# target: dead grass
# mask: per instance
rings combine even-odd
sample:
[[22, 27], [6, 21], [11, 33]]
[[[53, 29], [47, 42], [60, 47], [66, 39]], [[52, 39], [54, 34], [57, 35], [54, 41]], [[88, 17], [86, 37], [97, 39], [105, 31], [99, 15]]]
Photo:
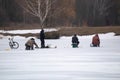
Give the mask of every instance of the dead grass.
[[[99, 33], [104, 33], [113, 32], [117, 34], [115, 35], [120, 35], [120, 26], [113, 26], [111, 27], [62, 27], [57, 31], [59, 32], [53, 32], [55, 31], [51, 32], [44, 33], [46, 34], [46, 38], [49, 39], [57, 39], [61, 36], [72, 36], [73, 34], [84, 35], [89, 35]], [[1, 33], [0, 34], [6, 35], [7, 37], [7, 35], [16, 36], [17, 35], [26, 37], [30, 37], [31, 36], [39, 38], [39, 33], [35, 34], [30, 34], [32, 33], [26, 34], [13, 34], [3, 33], [5, 34]], [[32, 27], [27, 28], [29, 27], [23, 27], [25, 28], [21, 27], [17, 28], [17, 30], [20, 29], [18, 30], [29, 29], [40, 29], [37, 27], [38, 28], [34, 27], [30, 26]], [[12, 29], [14, 27], [6, 27], [6, 30], [16, 30], [16, 28]], [[1, 26], [0, 28], [1, 30]]]
[[0, 27], [0, 30], [20, 30], [33, 29], [40, 29], [41, 28], [39, 24], [31, 24], [33, 25], [29, 24], [24, 24], [26, 25], [22, 24], [15, 24], [17, 25], [13, 24], [15, 25], [3, 26], [5, 27]]
[[120, 35], [120, 27], [73, 27], [75, 28], [71, 27], [73, 28], [69, 27], [71, 28], [68, 27], [66, 28], [61, 28], [59, 31], [60, 35], [63, 36], [70, 36], [74, 34], [83, 35], [89, 35], [99, 33], [103, 33], [114, 32], [117, 34], [115, 35]]

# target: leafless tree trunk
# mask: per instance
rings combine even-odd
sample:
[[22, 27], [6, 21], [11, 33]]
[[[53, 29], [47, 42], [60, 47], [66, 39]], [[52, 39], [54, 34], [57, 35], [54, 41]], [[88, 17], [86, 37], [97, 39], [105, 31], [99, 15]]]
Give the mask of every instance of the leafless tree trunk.
[[25, 3], [24, 6], [22, 6], [26, 12], [27, 12], [39, 18], [41, 28], [45, 27], [44, 26], [44, 23], [50, 11], [51, 7], [51, 5], [57, 0], [24, 0]]
[[111, 6], [112, 8], [113, 6], [112, 0], [94, 0], [93, 11], [93, 20], [96, 21], [96, 18], [104, 18], [110, 14], [109, 9], [110, 11]]
[[109, 3], [111, 2], [110, 1], [112, 0], [93, 0], [95, 1], [94, 4], [94, 11], [93, 9], [95, 15], [95, 11], [98, 11], [100, 15], [104, 15], [102, 14], [107, 15], [108, 14], [107, 10], [114, 5]]

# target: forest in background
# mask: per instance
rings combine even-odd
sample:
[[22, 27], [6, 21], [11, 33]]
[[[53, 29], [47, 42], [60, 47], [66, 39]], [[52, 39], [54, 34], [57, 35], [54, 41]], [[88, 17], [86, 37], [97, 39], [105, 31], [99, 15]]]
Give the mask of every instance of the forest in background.
[[[72, 27], [70, 26], [119, 26], [120, 24], [120, 0], [55, 0], [51, 5], [50, 4], [51, 8], [46, 18], [45, 17], [44, 26], [47, 27], [51, 27], [68, 26]], [[25, 9], [24, 10], [25, 1], [27, 0], [0, 0], [0, 26], [10, 26], [15, 25], [13, 26], [20, 24], [25, 25], [29, 24], [31, 25], [35, 24], [39, 24], [39, 17], [37, 17], [31, 14]], [[44, 9], [44, 5], [42, 9], [43, 11]], [[35, 1], [37, 0], [32, 0]], [[52, 1], [54, 0], [49, 0]]]

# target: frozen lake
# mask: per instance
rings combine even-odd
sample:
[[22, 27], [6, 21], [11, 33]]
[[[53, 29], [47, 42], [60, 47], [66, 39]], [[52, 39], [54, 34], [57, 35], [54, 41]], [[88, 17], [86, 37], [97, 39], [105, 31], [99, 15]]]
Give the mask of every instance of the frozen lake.
[[[91, 41], [91, 36], [81, 36], [79, 37], [80, 43], [79, 48], [71, 48], [71, 37], [63, 37], [57, 40], [46, 40], [46, 44], [50, 44], [58, 46], [56, 47], [58, 48], [44, 49], [38, 49], [31, 51], [25, 51], [24, 48], [24, 44], [27, 40], [27, 38], [15, 38], [15, 41], [19, 42], [20, 46], [20, 48], [16, 50], [13, 50], [9, 49], [8, 42], [7, 38], [0, 39], [0, 45], [1, 43], [0, 50], [0, 80], [120, 80], [120, 45], [119, 40], [120, 42], [120, 36], [114, 36], [110, 34], [102, 35], [104, 34], [100, 35], [101, 43], [101, 47], [97, 48], [91, 47], [89, 47], [89, 45]], [[39, 44], [40, 41], [37, 38], [36, 41]]]

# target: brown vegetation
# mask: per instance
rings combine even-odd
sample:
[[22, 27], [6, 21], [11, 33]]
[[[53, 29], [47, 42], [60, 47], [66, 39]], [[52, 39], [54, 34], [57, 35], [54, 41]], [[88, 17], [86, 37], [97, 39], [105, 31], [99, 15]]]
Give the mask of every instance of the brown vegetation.
[[113, 32], [117, 34], [115, 35], [120, 35], [120, 27], [73, 27], [75, 28], [71, 27], [73, 28], [61, 28], [59, 31], [60, 35], [63, 36], [70, 36], [74, 34], [83, 35], [91, 35], [97, 33], [104, 33]]
[[[120, 35], [120, 27], [115, 27], [117, 26], [113, 27], [63, 27], [59, 28], [59, 30], [58, 31], [48, 32], [45, 33], [46, 37], [46, 39], [57, 39], [61, 36], [72, 36], [73, 34], [77, 34], [82, 36], [83, 35], [91, 35], [97, 33], [104, 33], [113, 32], [117, 34], [115, 35]], [[13, 34], [3, 33], [5, 34], [1, 33], [0, 34], [6, 35], [5, 36], [9, 35], [14, 36], [18, 35], [21, 36], [30, 37], [31, 36], [39, 38], [39, 33], [33, 34], [30, 33], [26, 34]], [[21, 27], [21, 28], [19, 27], [20, 30], [24, 28]], [[34, 27], [32, 28], [31, 26], [31, 29], [34, 29]], [[8, 31], [9, 27], [8, 26], [8, 29], [6, 28]]]

